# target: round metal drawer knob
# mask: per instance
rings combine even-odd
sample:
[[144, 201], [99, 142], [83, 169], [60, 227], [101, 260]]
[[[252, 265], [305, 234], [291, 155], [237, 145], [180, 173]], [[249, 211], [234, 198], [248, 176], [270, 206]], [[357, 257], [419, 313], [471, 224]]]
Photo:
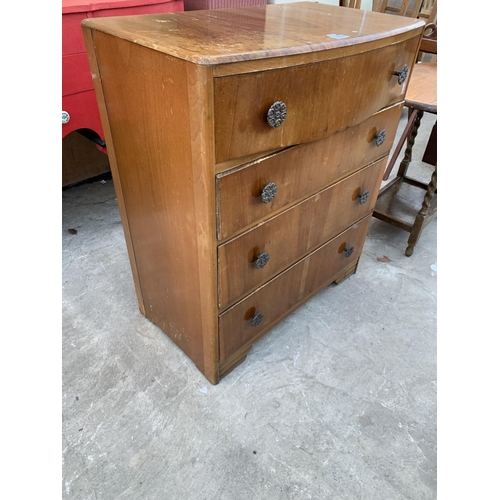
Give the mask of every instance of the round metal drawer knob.
[[344, 249], [344, 254], [346, 258], [350, 257], [352, 254], [354, 250], [354, 247], [349, 247]]
[[70, 116], [68, 112], [64, 111], [62, 111], [62, 123], [65, 124], [69, 122], [70, 120]]
[[398, 84], [402, 85], [406, 79], [408, 75], [409, 69], [409, 67], [405, 64], [401, 69], [400, 71], [396, 71], [395, 70], [394, 75], [398, 76]]
[[259, 325], [263, 319], [264, 316], [263, 313], [258, 312], [260, 313], [255, 314], [251, 319], [251, 326], [254, 327]]
[[267, 121], [270, 126], [274, 128], [280, 127], [286, 118], [287, 114], [287, 107], [282, 101], [278, 101], [272, 104], [267, 113]]
[[381, 130], [374, 136], [376, 146], [379, 147], [383, 144], [386, 138], [386, 132], [385, 130]]
[[276, 184], [271, 182], [266, 185], [263, 189], [261, 194], [261, 198], [264, 203], [268, 203], [272, 201], [275, 197], [277, 193], [277, 188]]
[[363, 191], [359, 196], [359, 202], [361, 205], [365, 203], [368, 199], [369, 195], [369, 191]]
[[259, 255], [255, 261], [255, 268], [260, 269], [266, 266], [270, 259], [270, 257], [269, 253], [265, 252], [263, 252], [263, 253]]

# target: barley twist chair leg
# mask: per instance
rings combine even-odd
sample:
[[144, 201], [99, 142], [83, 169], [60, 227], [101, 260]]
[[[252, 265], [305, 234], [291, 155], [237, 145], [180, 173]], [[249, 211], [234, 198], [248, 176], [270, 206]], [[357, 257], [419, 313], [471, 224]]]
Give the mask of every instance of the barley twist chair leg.
[[414, 121], [413, 126], [408, 136], [407, 141], [407, 145], [404, 157], [400, 165], [397, 175], [399, 177], [404, 177], [406, 174], [412, 159], [412, 152], [415, 141], [421, 122], [424, 112], [420, 110], [418, 110]]
[[417, 215], [408, 240], [408, 245], [405, 251], [405, 255], [409, 257], [413, 254], [414, 248], [418, 242], [423, 226], [426, 217], [427, 217], [430, 204], [434, 196], [437, 189], [437, 165], [436, 165], [426, 191], [421, 209]]

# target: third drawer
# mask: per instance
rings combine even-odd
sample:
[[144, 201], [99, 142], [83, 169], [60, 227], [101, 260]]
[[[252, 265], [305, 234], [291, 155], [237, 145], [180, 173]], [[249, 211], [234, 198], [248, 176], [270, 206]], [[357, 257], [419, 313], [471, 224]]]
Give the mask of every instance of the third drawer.
[[375, 204], [387, 158], [385, 157], [325, 189], [218, 247], [218, 262], [219, 308], [223, 310], [297, 261], [371, 212]]

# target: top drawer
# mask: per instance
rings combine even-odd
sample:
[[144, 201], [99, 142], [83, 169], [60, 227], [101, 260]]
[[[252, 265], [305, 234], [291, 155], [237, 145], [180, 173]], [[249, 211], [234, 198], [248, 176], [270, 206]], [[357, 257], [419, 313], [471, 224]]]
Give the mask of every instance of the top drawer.
[[[347, 127], [360, 123], [377, 111], [393, 103], [403, 100], [409, 76], [400, 84], [396, 74], [406, 66], [412, 68], [420, 37], [418, 36], [408, 40], [358, 55], [287, 68], [214, 78], [214, 104], [216, 163], [221, 162], [251, 154], [321, 139]], [[286, 106], [286, 117], [282, 123], [269, 124], [268, 111], [278, 101]]]

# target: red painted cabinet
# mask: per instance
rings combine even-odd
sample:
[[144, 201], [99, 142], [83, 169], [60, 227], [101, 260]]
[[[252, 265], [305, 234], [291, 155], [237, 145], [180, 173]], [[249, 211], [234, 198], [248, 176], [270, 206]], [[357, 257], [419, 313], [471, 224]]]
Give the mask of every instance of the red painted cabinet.
[[[62, 5], [62, 138], [76, 130], [86, 130], [98, 140], [104, 141], [103, 129], [101, 124], [88, 61], [80, 23], [84, 19], [88, 17], [101, 17], [172, 12], [184, 10], [184, 0], [63, 0]], [[105, 147], [100, 149], [105, 152]]]
[[267, 5], [267, 0], [184, 0], [184, 10], [188, 11], [195, 10], [209, 10], [223, 8], [228, 8], [243, 7], [261, 5]]

